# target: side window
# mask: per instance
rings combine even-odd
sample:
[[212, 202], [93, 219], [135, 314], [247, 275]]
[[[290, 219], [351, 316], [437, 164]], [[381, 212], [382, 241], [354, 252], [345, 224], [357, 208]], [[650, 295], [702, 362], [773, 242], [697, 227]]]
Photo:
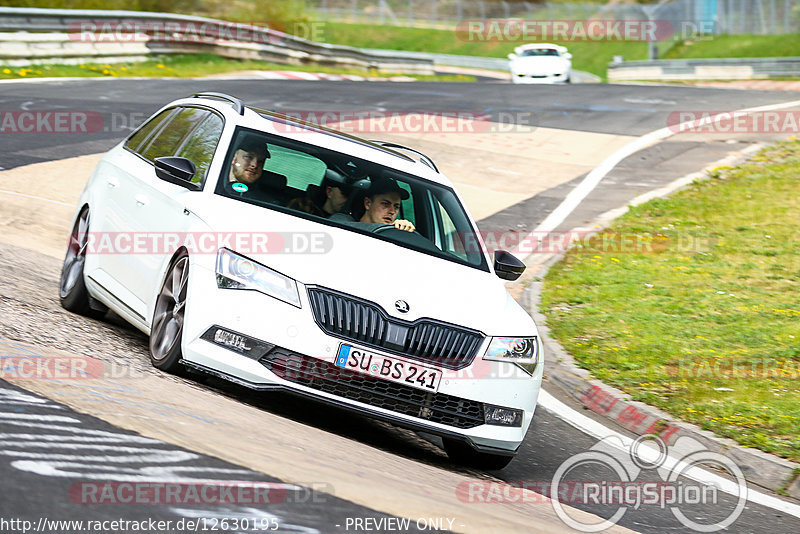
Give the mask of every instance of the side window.
[[143, 125], [139, 130], [129, 137], [125, 144], [126, 147], [135, 152], [138, 152], [143, 143], [151, 133], [164, 123], [167, 118], [171, 115], [174, 109], [168, 109], [163, 111]]
[[265, 161], [265, 170], [273, 173], [277, 173], [286, 176], [287, 186], [304, 192], [309, 184], [320, 184], [327, 167], [323, 161], [311, 155], [288, 148], [270, 144], [269, 148], [271, 157]]
[[214, 113], [209, 113], [206, 119], [196, 127], [189, 137], [184, 142], [175, 155], [189, 159], [196, 165], [196, 174], [192, 181], [196, 183], [202, 183], [206, 176], [223, 129], [223, 119]]
[[158, 157], [174, 155], [180, 145], [181, 141], [205, 118], [209, 115], [209, 111], [196, 108], [183, 108], [149, 143], [149, 145], [141, 153], [148, 160], [153, 161]]
[[446, 252], [452, 253], [462, 259], [467, 259], [467, 253], [464, 241], [466, 235], [458, 231], [457, 226], [444, 204], [440, 202], [436, 195], [429, 191], [428, 198], [434, 232], [433, 237], [434, 244], [440, 249]]
[[406, 190], [409, 194], [409, 198], [403, 201], [402, 200], [401, 212], [401, 216], [405, 219], [416, 225], [416, 221], [415, 214], [413, 194], [410, 185], [404, 182], [398, 180], [397, 182], [400, 187]]

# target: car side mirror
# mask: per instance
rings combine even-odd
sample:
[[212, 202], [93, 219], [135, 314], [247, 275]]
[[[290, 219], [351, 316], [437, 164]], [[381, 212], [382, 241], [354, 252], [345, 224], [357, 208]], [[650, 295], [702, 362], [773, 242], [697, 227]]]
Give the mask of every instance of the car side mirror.
[[566, 53], [562, 55], [564, 56], [563, 57], [567, 59], [572, 59], [572, 54], [570, 53]]
[[507, 56], [509, 60], [513, 60], [517, 57], [516, 54], [511, 53]]
[[526, 268], [525, 264], [515, 256], [508, 252], [503, 250], [496, 250], [494, 254], [494, 265], [495, 273], [502, 279], [512, 281], [518, 279], [525, 270]]
[[160, 157], [155, 159], [155, 171], [158, 178], [193, 191], [200, 191], [201, 185], [191, 181], [196, 172], [196, 168], [193, 162], [186, 158], [169, 156], [171, 157]]

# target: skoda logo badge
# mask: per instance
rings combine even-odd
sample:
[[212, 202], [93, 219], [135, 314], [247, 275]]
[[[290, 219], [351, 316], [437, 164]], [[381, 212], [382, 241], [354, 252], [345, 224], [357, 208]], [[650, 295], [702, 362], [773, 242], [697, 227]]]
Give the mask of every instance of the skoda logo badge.
[[409, 306], [407, 302], [403, 300], [397, 300], [395, 303], [395, 307], [399, 313], [407, 313], [409, 310]]

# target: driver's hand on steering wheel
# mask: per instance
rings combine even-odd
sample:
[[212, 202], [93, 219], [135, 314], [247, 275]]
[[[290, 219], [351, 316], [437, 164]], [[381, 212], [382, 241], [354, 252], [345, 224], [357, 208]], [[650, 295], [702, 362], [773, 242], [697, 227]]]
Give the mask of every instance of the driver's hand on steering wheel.
[[393, 224], [396, 229], [411, 232], [415, 231], [415, 227], [410, 221], [402, 219], [397, 219]]

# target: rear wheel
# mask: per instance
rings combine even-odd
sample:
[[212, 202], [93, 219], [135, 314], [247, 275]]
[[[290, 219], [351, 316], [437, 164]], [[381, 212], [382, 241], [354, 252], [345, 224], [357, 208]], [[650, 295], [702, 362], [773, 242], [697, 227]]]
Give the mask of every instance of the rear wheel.
[[452, 439], [443, 439], [444, 448], [448, 455], [451, 461], [457, 464], [484, 470], [500, 470], [506, 467], [515, 456], [511, 455], [508, 456], [489, 453], [485, 453], [476, 451], [467, 444], [461, 441]]
[[69, 238], [68, 246], [61, 273], [59, 293], [61, 306], [72, 312], [84, 315], [92, 315], [93, 311], [90, 305], [90, 298], [84, 281], [84, 270], [89, 233], [89, 208], [85, 207], [79, 214]]
[[187, 294], [189, 269], [189, 257], [184, 253], [175, 258], [168, 272], [156, 301], [149, 342], [151, 362], [156, 368], [175, 374], [183, 369], [180, 361], [182, 357], [181, 346]]

